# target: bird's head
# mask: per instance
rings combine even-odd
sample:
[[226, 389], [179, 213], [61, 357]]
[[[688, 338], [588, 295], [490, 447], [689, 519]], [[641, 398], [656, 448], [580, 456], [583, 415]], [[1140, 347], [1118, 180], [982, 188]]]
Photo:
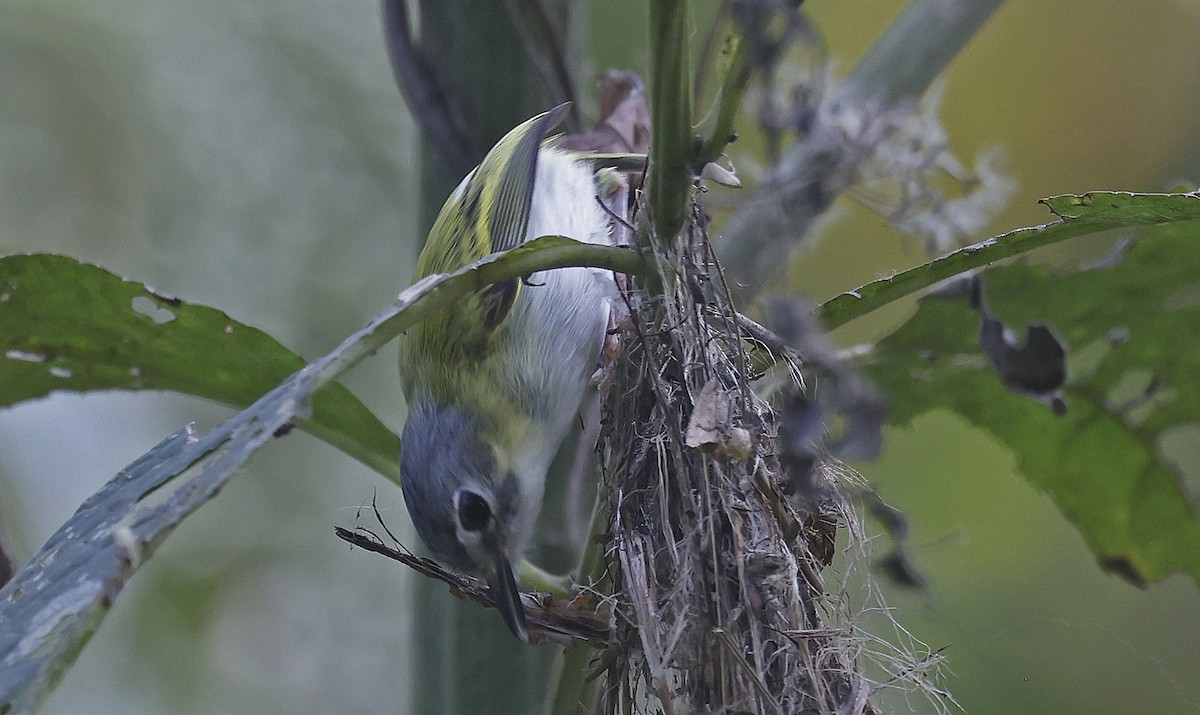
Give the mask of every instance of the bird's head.
[[452, 407], [418, 405], [411, 407], [402, 436], [401, 471], [402, 488], [408, 511], [421, 539], [440, 561], [486, 579], [507, 626], [520, 639], [527, 640], [524, 612], [512, 570], [512, 559], [519, 558], [531, 530], [530, 505], [505, 449], [488, 436], [492, 432], [477, 418]]

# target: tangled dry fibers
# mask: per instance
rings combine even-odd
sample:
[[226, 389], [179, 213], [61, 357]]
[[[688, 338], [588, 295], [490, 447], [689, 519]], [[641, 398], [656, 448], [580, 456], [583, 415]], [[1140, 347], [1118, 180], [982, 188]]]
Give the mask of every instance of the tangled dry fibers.
[[[746, 332], [746, 323], [728, 302], [698, 209], [678, 250], [658, 251], [663, 284], [674, 287], [660, 293], [631, 291], [625, 297], [630, 312], [604, 409], [599, 448], [604, 476], [601, 493], [607, 502], [607, 566], [615, 615], [612, 639], [621, 654], [606, 671], [600, 712], [869, 714], [881, 712], [869, 700], [876, 687], [860, 669], [865, 640], [847, 616], [837, 593], [828, 593], [821, 575], [834, 557], [837, 532], [848, 525], [861, 537], [833, 467], [819, 459], [805, 478], [813, 488], [792, 490], [779, 455], [779, 413], [749, 389], [757, 374], [753, 353], [767, 347]], [[800, 370], [790, 372], [800, 390]]]

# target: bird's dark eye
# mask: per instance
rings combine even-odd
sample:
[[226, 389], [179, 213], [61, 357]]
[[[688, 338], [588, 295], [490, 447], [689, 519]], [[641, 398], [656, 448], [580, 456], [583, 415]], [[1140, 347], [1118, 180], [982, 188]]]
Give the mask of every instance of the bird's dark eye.
[[481, 531], [486, 527], [491, 517], [491, 509], [487, 501], [479, 494], [469, 491], [464, 491], [459, 494], [458, 505], [458, 519], [463, 529], [470, 532]]

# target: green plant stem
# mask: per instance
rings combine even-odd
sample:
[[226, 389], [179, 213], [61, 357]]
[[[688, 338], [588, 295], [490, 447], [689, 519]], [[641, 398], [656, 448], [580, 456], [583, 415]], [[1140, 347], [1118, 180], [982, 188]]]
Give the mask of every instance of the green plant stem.
[[1097, 191], [1078, 195], [1067, 194], [1040, 199], [1039, 203], [1046, 205], [1061, 220], [1038, 226], [1018, 229], [982, 242], [952, 252], [923, 265], [871, 283], [831, 299], [818, 308], [818, 315], [828, 329], [833, 329], [942, 280], [992, 262], [1075, 237], [1115, 229], [1200, 220], [1200, 195], [1196, 192], [1168, 193], [1143, 193]]
[[[556, 660], [552, 676], [553, 692], [546, 702], [545, 715], [578, 715], [589, 712], [588, 703], [593, 702], [599, 678], [587, 681], [589, 665], [596, 654], [596, 648], [586, 643], [573, 640]], [[591, 537], [606, 530], [603, 522], [606, 512], [605, 505], [598, 503], [594, 510], [586, 544], [580, 566], [580, 582], [594, 589], [598, 589], [605, 576], [604, 544]]]
[[376, 316], [367, 326], [348, 337], [336, 351], [339, 355], [313, 377], [314, 390], [327, 384], [413, 325], [471, 292], [477, 291], [492, 284], [552, 269], [579, 266], [595, 267], [639, 276], [648, 270], [640, 253], [624, 248], [583, 243], [565, 237], [547, 236], [538, 238], [510, 251], [491, 255], [453, 272], [428, 276], [400, 294], [393, 306]]
[[651, 224], [651, 234], [668, 246], [674, 241], [682, 226], [688, 210], [692, 177], [691, 168], [694, 147], [691, 94], [689, 0], [651, 0], [650, 5], [650, 64], [651, 82], [650, 103], [652, 134], [647, 183], [649, 195], [648, 211]]
[[1071, 220], [1064, 220], [1038, 226], [1019, 229], [988, 240], [959, 249], [925, 264], [864, 285], [855, 290], [840, 294], [819, 306], [817, 313], [827, 330], [831, 330], [945, 279], [987, 264], [1072, 238], [1130, 226], [1124, 222]]
[[714, 101], [714, 108], [704, 122], [700, 131], [702, 144], [694, 160], [693, 171], [698, 173], [704, 165], [719, 158], [727, 146], [734, 138], [734, 122], [739, 112], [743, 96], [751, 74], [746, 45], [740, 28], [731, 22], [721, 53], [719, 76], [720, 81]]

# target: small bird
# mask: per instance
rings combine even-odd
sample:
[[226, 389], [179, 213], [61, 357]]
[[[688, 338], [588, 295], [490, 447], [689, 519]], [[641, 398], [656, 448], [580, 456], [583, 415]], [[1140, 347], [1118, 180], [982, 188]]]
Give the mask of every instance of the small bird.
[[[402, 493], [414, 525], [427, 548], [445, 564], [485, 578], [508, 628], [521, 640], [527, 640], [525, 614], [511, 568], [527, 548], [542, 501], [547, 470], [579, 410], [585, 391], [598, 365], [616, 286], [610, 273], [590, 268], [565, 268], [494, 284], [465, 298], [411, 329], [401, 346], [400, 371], [409, 409], [401, 446]], [[590, 243], [609, 243], [609, 221], [597, 198], [596, 172], [591, 165], [555, 148], [544, 137], [564, 116], [566, 104], [511, 129], [461, 183], [441, 209], [417, 263], [416, 278], [451, 270], [540, 236], [559, 235]]]

